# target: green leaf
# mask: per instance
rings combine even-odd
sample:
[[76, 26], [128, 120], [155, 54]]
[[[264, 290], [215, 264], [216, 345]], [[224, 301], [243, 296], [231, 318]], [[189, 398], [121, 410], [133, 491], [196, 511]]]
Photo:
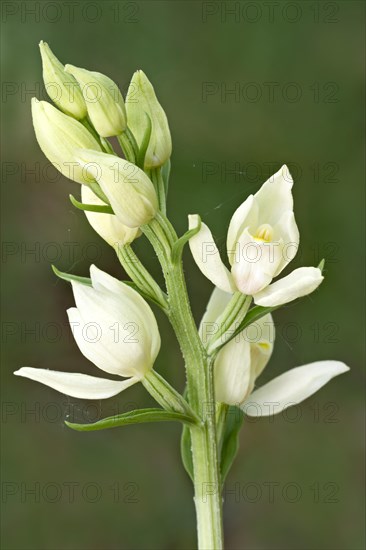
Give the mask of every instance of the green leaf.
[[80, 210], [86, 211], [90, 211], [99, 213], [114, 214], [114, 212], [110, 205], [103, 205], [85, 204], [78, 201], [74, 196], [70, 194], [69, 197], [71, 202], [74, 206]]
[[[273, 307], [269, 307], [255, 306], [248, 311], [245, 317], [242, 322], [239, 326], [233, 333], [230, 338], [226, 340], [224, 346], [228, 342], [234, 338], [247, 327], [258, 320], [262, 317], [271, 312], [281, 307], [280, 305]], [[217, 347], [217, 352], [219, 349]]]
[[53, 265], [52, 264], [52, 269], [56, 276], [66, 281], [71, 282], [73, 281], [81, 283], [90, 286], [92, 285], [91, 280], [91, 278], [74, 275], [70, 273], [62, 272], [59, 270]]
[[96, 181], [93, 181], [88, 184], [88, 185], [97, 197], [99, 198], [108, 205], [110, 204], [108, 199], [107, 197], [102, 190], [100, 186]]
[[220, 471], [221, 469], [221, 482], [223, 484], [236, 456], [239, 446], [239, 432], [243, 422], [244, 414], [237, 406], [230, 406], [227, 415], [221, 450]]
[[193, 422], [191, 418], [183, 414], [156, 408], [147, 408], [145, 409], [140, 409], [117, 415], [103, 419], [94, 423], [86, 424], [70, 423], [72, 422], [65, 421], [65, 423], [68, 427], [77, 431], [92, 431], [113, 428], [127, 425], [152, 422], [169, 421], [178, 421], [190, 424]]
[[165, 193], [166, 198], [168, 194], [169, 181], [171, 168], [171, 164], [170, 157], [162, 167], [162, 176], [164, 183]]
[[320, 262], [318, 266], [318, 270], [319, 268], [322, 273], [325, 265], [325, 259], [323, 258]]
[[178, 263], [182, 256], [183, 250], [185, 245], [189, 240], [191, 238], [198, 233], [201, 228], [201, 219], [198, 215], [199, 219], [199, 223], [197, 227], [193, 229], [189, 230], [181, 237], [175, 242], [172, 248], [171, 258], [173, 263]]
[[152, 129], [152, 125], [151, 120], [148, 114], [145, 111], [145, 113], [147, 120], [147, 124], [143, 137], [136, 161], [137, 166], [140, 167], [143, 171], [144, 167], [144, 163], [146, 154], [149, 144], [151, 136]]
[[192, 481], [194, 481], [193, 461], [192, 457], [191, 444], [191, 437], [189, 428], [186, 424], [183, 427], [181, 439], [181, 454], [182, 460], [184, 467]]

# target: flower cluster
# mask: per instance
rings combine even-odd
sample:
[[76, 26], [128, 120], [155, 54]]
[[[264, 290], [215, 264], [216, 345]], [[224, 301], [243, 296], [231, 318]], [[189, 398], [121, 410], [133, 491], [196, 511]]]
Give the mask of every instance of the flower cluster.
[[[313, 292], [323, 281], [322, 267], [301, 267], [274, 281], [295, 257], [299, 244], [299, 232], [295, 219], [291, 177], [286, 165], [265, 182], [256, 194], [248, 197], [233, 214], [227, 232], [227, 253], [230, 269], [224, 264], [210, 231], [197, 214], [189, 216], [189, 230], [179, 239], [165, 214], [166, 196], [172, 144], [167, 118], [146, 75], [140, 70], [133, 75], [125, 101], [117, 85], [110, 78], [100, 73], [60, 63], [45, 42], [40, 43], [45, 87], [56, 105], [32, 99], [33, 124], [38, 142], [46, 157], [65, 175], [81, 185], [81, 203], [72, 197], [73, 204], [84, 211], [90, 224], [107, 243], [116, 248], [122, 246], [117, 255], [133, 281], [121, 282], [94, 266], [90, 270], [90, 279], [59, 273], [62, 278], [71, 280], [76, 306], [68, 310], [71, 329], [80, 351], [97, 367], [108, 374], [120, 376], [125, 380], [104, 379], [88, 375], [24, 367], [14, 374], [35, 380], [76, 398], [103, 399], [111, 397], [140, 381], [166, 411], [179, 415], [180, 420], [205, 426], [205, 419], [200, 416], [199, 403], [209, 396], [220, 406], [238, 406], [249, 416], [263, 416], [276, 413], [309, 397], [333, 377], [347, 371], [349, 367], [338, 361], [321, 361], [291, 369], [257, 389], [257, 381], [271, 357], [275, 335], [271, 312], [278, 307]], [[178, 394], [153, 368], [160, 346], [160, 335], [155, 316], [145, 299], [150, 299], [167, 314], [176, 332], [187, 362], [188, 382], [188, 397]], [[198, 331], [194, 323], [186, 292], [181, 260], [183, 247], [188, 242], [198, 268], [215, 286]], [[150, 240], [160, 261], [166, 279], [166, 291], [162, 289], [138, 260], [130, 245], [142, 232]], [[110, 137], [117, 138], [124, 158], [115, 152]], [[199, 367], [202, 385], [192, 381]], [[219, 327], [216, 335], [206, 331], [210, 324]], [[214, 377], [213, 384], [204, 380], [212, 371]], [[192, 366], [192, 349], [199, 364]], [[147, 419], [150, 413], [140, 412]]]

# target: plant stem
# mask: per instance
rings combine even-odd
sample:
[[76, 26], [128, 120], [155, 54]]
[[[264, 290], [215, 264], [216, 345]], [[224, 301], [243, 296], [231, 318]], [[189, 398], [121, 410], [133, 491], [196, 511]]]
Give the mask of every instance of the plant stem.
[[193, 410], [202, 419], [202, 425], [191, 427], [192, 454], [194, 475], [195, 503], [197, 520], [198, 546], [199, 550], [221, 550], [223, 546], [222, 507], [221, 488], [218, 459], [213, 378], [213, 372], [197, 330], [190, 307], [181, 261], [173, 263], [171, 259], [172, 244], [178, 239], [170, 223], [163, 215], [159, 214], [149, 225], [142, 228], [154, 247], [163, 269], [168, 293], [169, 317], [177, 336], [186, 365], [188, 394], [189, 403]]

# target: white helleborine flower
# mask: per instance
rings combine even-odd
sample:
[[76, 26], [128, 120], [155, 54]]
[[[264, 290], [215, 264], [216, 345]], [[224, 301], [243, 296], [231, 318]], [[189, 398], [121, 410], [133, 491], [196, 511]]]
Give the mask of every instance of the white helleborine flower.
[[127, 380], [117, 381], [99, 378], [83, 374], [52, 371], [43, 369], [24, 367], [13, 373], [40, 382], [66, 395], [78, 398], [93, 399], [104, 399], [114, 396], [133, 384], [143, 380], [145, 376], [152, 368], [160, 348], [160, 335], [154, 314], [142, 297], [130, 287], [91, 265], [90, 271], [92, 286], [86, 285], [76, 282], [72, 283], [76, 306], [67, 311], [74, 337], [78, 346], [83, 354], [100, 369], [110, 374], [127, 377]]
[[[294, 257], [299, 246], [299, 234], [293, 212], [292, 179], [285, 165], [277, 173], [266, 181], [255, 195], [250, 195], [234, 213], [229, 226], [227, 238], [227, 249], [231, 272], [223, 263], [209, 228], [203, 222], [199, 232], [190, 239], [190, 247], [194, 258], [202, 273], [223, 291], [232, 293], [238, 291], [254, 297], [255, 303], [265, 306], [277, 306], [308, 294], [317, 288], [323, 280], [321, 270], [313, 267], [305, 267], [294, 270], [290, 275], [270, 285], [273, 278], [278, 276]], [[198, 215], [190, 215], [188, 228], [193, 229], [199, 225]]]
[[108, 77], [98, 72], [90, 71], [70, 65], [66, 65], [65, 70], [69, 73], [73, 75], [79, 84], [85, 101], [89, 117], [99, 135], [103, 137], [108, 137], [120, 135], [126, 128], [127, 124], [125, 104], [121, 93], [117, 85]]
[[34, 129], [39, 146], [49, 161], [65, 176], [79, 183], [86, 184], [90, 183], [94, 180], [82, 168], [75, 158], [75, 150], [82, 148], [92, 149], [96, 151], [100, 151], [100, 146], [91, 134], [80, 122], [69, 116], [61, 112], [50, 103], [32, 98], [32, 116]]
[[172, 142], [167, 117], [156, 96], [153, 86], [143, 71], [139, 70], [134, 73], [126, 97], [126, 107], [128, 120], [128, 124], [134, 135], [139, 146], [141, 145], [147, 125], [146, 114], [150, 117], [152, 128], [150, 140], [145, 157], [145, 168], [153, 168], [161, 166], [170, 158], [172, 151]]
[[[132, 242], [141, 234], [139, 229], [132, 229], [122, 224], [119, 220], [116, 215], [101, 213], [90, 211], [85, 211], [86, 216], [90, 224], [97, 233], [109, 244], [114, 247], [123, 246]], [[100, 205], [104, 205], [103, 201], [97, 197], [89, 187], [83, 184], [81, 191], [82, 202], [85, 204]]]
[[[289, 370], [258, 389], [253, 391], [257, 379], [265, 367], [272, 353], [275, 332], [271, 315], [265, 315], [247, 328], [235, 338], [231, 340], [220, 349], [216, 359], [214, 369], [216, 401], [240, 407], [249, 416], [268, 416], [279, 413], [290, 406], [295, 405], [308, 398], [334, 377], [350, 370], [344, 363], [331, 360], [315, 362]], [[216, 321], [223, 307], [228, 304], [231, 295], [216, 288], [211, 297], [200, 327], [201, 339], [208, 325]]]
[[77, 159], [84, 168], [99, 184], [102, 190], [109, 200], [114, 212], [121, 223], [130, 228], [134, 229], [146, 224], [156, 215], [158, 208], [158, 201], [155, 189], [151, 181], [143, 171], [133, 164], [125, 160], [109, 154], [88, 150], [79, 150]]
[[65, 113], [79, 120], [85, 118], [87, 114], [87, 108], [81, 91], [77, 82], [73, 76], [65, 71], [65, 67], [57, 58], [53, 53], [46, 42], [41, 41], [39, 45], [42, 60], [43, 72], [43, 78], [46, 90], [52, 101]]

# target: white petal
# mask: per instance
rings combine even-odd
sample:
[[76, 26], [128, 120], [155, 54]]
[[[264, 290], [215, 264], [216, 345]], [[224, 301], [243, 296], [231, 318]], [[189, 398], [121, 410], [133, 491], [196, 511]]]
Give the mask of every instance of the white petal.
[[242, 333], [243, 337], [251, 344], [251, 368], [254, 380], [260, 375], [271, 357], [274, 345], [275, 335], [275, 327], [271, 314], [267, 314], [247, 327]]
[[243, 402], [248, 392], [251, 378], [250, 344], [244, 338], [239, 336], [233, 339], [220, 350], [215, 361], [214, 371], [215, 391], [215, 401], [238, 406]]
[[303, 267], [295, 270], [285, 277], [275, 282], [263, 290], [254, 295], [254, 300], [257, 305], [268, 307], [275, 307], [284, 304], [311, 293], [320, 285], [324, 278], [319, 268], [311, 267]]
[[274, 240], [282, 239], [284, 244], [283, 252], [281, 261], [274, 275], [275, 278], [288, 264], [295, 256], [299, 247], [300, 236], [293, 211], [287, 211], [282, 216], [278, 222], [274, 227]]
[[199, 331], [200, 336], [203, 343], [206, 344], [209, 338], [216, 333], [219, 327], [216, 322], [227, 306], [233, 294], [222, 291], [219, 287], [215, 287], [208, 302], [206, 310], [200, 324]]
[[[226, 292], [235, 292], [235, 286], [233, 282], [231, 274], [222, 261], [218, 250], [210, 230], [203, 222], [200, 231], [189, 240], [189, 245], [194, 259], [201, 272], [216, 286]], [[199, 223], [197, 215], [189, 215], [189, 229], [194, 229]]]
[[131, 305], [135, 314], [131, 310], [131, 315], [139, 319], [137, 322], [141, 328], [143, 327], [145, 332], [151, 342], [151, 353], [152, 361], [154, 362], [159, 352], [161, 344], [161, 339], [156, 319], [149, 305], [141, 296], [141, 295], [129, 286], [99, 269], [95, 265], [91, 265], [90, 271], [93, 287], [97, 290], [107, 290], [116, 294], [119, 299], [123, 296], [125, 307], [127, 309], [127, 303]]
[[28, 367], [24, 367], [14, 372], [15, 375], [24, 377], [44, 384], [66, 395], [77, 398], [86, 399], [105, 399], [116, 395], [139, 381], [137, 378], [132, 378], [122, 381], [116, 381], [98, 378], [80, 373], [68, 373]]
[[268, 416], [279, 413], [292, 405], [296, 405], [309, 397], [317, 391], [334, 377], [348, 371], [350, 368], [343, 363], [338, 361], [326, 360], [328, 361], [319, 361], [295, 368], [279, 376], [252, 393], [242, 406], [243, 411], [250, 416]]
[[249, 295], [253, 295], [268, 286], [271, 281], [278, 266], [281, 261], [283, 249], [283, 242], [267, 242], [253, 238], [250, 234], [247, 227], [241, 235], [237, 248], [235, 260], [232, 267], [232, 275], [238, 289], [243, 293]]
[[[114, 247], [119, 246], [123, 246], [131, 242], [140, 235], [140, 231], [137, 229], [132, 229], [122, 224], [115, 215], [85, 211], [86, 216], [90, 224], [97, 233], [109, 244]], [[84, 204], [103, 205], [103, 201], [99, 199], [87, 185], [82, 185], [81, 191], [82, 201]]]
[[293, 199], [291, 190], [293, 185], [293, 181], [287, 165], [283, 165], [279, 171], [272, 176], [266, 181], [255, 195], [255, 198], [258, 203], [259, 209], [259, 224], [267, 223], [273, 226], [279, 221], [284, 212], [293, 210]]
[[237, 208], [232, 217], [229, 226], [227, 237], [227, 251], [230, 264], [231, 266], [234, 261], [235, 253], [241, 234], [246, 227], [257, 226], [258, 222], [258, 206], [252, 194]]

